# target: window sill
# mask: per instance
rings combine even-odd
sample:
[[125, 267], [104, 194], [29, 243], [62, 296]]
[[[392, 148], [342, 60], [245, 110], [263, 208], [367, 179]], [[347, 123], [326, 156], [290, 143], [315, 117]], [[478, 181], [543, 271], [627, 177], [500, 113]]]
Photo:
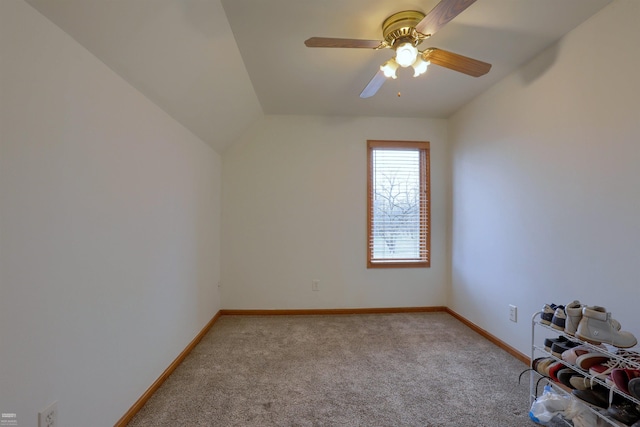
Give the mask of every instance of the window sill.
[[373, 262], [369, 261], [367, 264], [367, 268], [430, 268], [430, 262], [426, 261], [404, 262], [390, 262], [386, 261], [380, 262]]

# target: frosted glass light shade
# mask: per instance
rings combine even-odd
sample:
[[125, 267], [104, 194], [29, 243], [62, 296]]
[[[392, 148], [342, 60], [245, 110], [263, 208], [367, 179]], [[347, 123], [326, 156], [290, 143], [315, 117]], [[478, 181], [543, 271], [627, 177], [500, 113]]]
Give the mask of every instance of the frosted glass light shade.
[[389, 78], [390, 77], [394, 79], [396, 79], [397, 78], [396, 71], [398, 69], [398, 65], [399, 65], [394, 59], [390, 59], [390, 60], [384, 63], [380, 68], [383, 72], [385, 76], [385, 77]]
[[396, 49], [396, 54], [395, 59], [398, 64], [402, 67], [407, 67], [412, 65], [416, 60], [418, 52], [417, 48], [411, 43], [406, 42], [399, 45]]
[[414, 63], [413, 62], [412, 66], [414, 69], [414, 77], [420, 76], [426, 72], [429, 65], [430, 65], [430, 61], [425, 61], [420, 57], [418, 57]]

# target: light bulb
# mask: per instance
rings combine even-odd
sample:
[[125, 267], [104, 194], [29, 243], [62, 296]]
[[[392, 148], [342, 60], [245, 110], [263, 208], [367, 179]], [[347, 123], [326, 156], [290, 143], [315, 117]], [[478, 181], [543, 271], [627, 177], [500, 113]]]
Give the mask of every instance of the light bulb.
[[395, 59], [398, 64], [402, 67], [407, 67], [411, 65], [415, 62], [418, 52], [417, 48], [411, 43], [407, 42], [400, 44], [396, 49], [396, 54]]
[[386, 78], [392, 77], [390, 78], [396, 79], [397, 78], [396, 71], [398, 67], [398, 63], [393, 59], [391, 59], [386, 62], [380, 67], [384, 74]]
[[425, 73], [430, 63], [429, 61], [425, 61], [420, 57], [418, 57], [414, 63], [413, 62], [412, 66], [414, 69], [414, 77], [417, 77]]

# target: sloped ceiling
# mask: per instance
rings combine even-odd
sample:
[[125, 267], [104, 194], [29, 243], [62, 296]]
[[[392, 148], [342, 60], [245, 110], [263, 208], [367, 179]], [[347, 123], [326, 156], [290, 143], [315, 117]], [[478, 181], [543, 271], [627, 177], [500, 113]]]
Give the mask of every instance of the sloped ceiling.
[[67, 33], [167, 113], [220, 153], [245, 129], [263, 114], [221, 4], [216, 0], [25, 0]]
[[478, 0], [420, 47], [434, 46], [494, 64], [488, 75], [476, 78], [432, 65], [425, 75], [415, 79], [408, 70], [400, 70], [397, 80], [388, 80], [374, 98], [362, 99], [358, 96], [382, 63], [392, 56], [391, 50], [306, 48], [303, 41], [312, 36], [355, 38], [382, 40], [381, 23], [389, 15], [401, 10], [419, 10], [426, 13], [437, 4], [437, 0], [34, 0], [25, 0], [71, 36], [137, 89], [217, 151], [222, 152], [253, 122], [263, 114], [306, 114], [445, 118], [607, 5], [612, 0]]

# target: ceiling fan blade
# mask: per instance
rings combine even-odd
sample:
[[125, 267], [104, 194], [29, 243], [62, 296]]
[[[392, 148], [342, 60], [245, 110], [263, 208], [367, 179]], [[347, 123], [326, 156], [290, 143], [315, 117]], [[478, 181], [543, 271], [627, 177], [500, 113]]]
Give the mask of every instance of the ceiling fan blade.
[[425, 50], [422, 57], [425, 61], [429, 61], [434, 64], [475, 77], [479, 77], [488, 73], [492, 65], [488, 63], [451, 52], [435, 48], [430, 48]]
[[313, 37], [305, 40], [305, 45], [308, 47], [316, 47], [339, 48], [367, 48], [374, 49], [381, 46], [382, 42], [374, 40], [347, 39], [343, 38], [335, 38]]
[[431, 37], [434, 34], [441, 28], [476, 1], [477, 0], [442, 0], [417, 24], [415, 28], [420, 33]]
[[371, 97], [377, 93], [377, 92], [384, 83], [386, 79], [383, 70], [378, 70], [375, 76], [371, 79], [367, 85], [363, 90], [360, 95], [361, 98], [367, 98]]

